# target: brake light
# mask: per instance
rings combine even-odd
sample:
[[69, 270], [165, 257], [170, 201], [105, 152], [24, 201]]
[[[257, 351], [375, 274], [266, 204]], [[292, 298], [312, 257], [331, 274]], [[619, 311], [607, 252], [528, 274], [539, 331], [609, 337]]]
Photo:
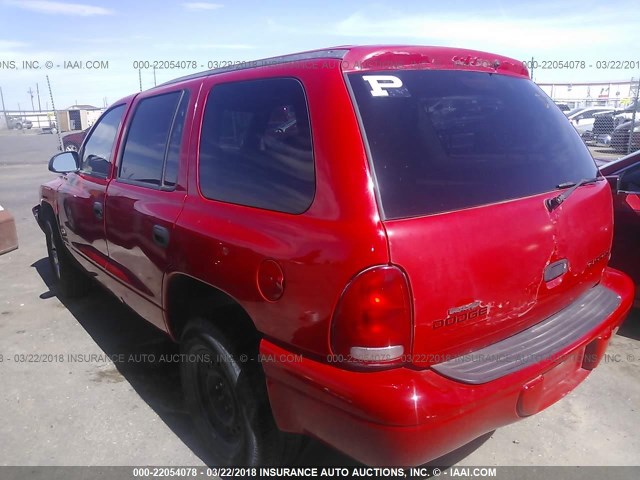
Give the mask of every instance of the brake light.
[[334, 313], [332, 325], [332, 349], [338, 361], [367, 365], [399, 365], [410, 351], [412, 332], [412, 316], [409, 286], [406, 277], [400, 269], [394, 266], [380, 266], [365, 270], [355, 277], [344, 290]]

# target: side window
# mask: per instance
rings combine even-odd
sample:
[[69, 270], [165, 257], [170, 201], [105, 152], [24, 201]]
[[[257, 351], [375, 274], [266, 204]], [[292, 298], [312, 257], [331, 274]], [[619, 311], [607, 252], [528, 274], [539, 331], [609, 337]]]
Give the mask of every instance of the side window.
[[304, 212], [310, 205], [315, 193], [315, 175], [310, 126], [305, 95], [300, 81], [289, 78], [278, 78], [223, 84], [214, 86], [207, 99], [202, 127], [199, 154], [199, 172], [200, 190], [205, 197], [226, 202], [295, 214]]
[[621, 177], [620, 184], [620, 190], [628, 192], [640, 193], [640, 164], [633, 167], [623, 172]]
[[100, 119], [91, 134], [89, 138], [85, 143], [82, 154], [80, 170], [84, 173], [100, 177], [107, 177], [110, 171], [112, 161], [111, 157], [115, 139], [124, 111], [126, 105], [120, 105], [106, 112]]
[[126, 137], [120, 164], [119, 178], [127, 181], [152, 185], [158, 187], [165, 186], [170, 188], [175, 186], [186, 108], [186, 94], [181, 91], [178, 91], [142, 99], [135, 109]]
[[164, 180], [163, 185], [170, 188], [175, 186], [177, 180], [180, 156], [181, 146], [184, 130], [185, 120], [187, 113], [187, 109], [189, 101], [189, 95], [186, 91], [182, 96], [174, 121], [168, 147], [165, 165]]

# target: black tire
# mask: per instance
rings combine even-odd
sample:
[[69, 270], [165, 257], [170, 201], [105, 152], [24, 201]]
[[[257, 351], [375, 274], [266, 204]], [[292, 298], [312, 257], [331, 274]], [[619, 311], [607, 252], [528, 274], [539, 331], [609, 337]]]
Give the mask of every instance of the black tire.
[[79, 149], [79, 148], [77, 144], [72, 142], [70, 142], [65, 145], [65, 151], [76, 151], [76, 153]]
[[[280, 465], [298, 452], [296, 445], [302, 441], [297, 436], [286, 434], [279, 431], [272, 416], [266, 390], [266, 385], [262, 368], [257, 360], [258, 337], [241, 331], [234, 334], [224, 332], [202, 316], [197, 315], [187, 324], [181, 339], [181, 352], [183, 356], [181, 367], [181, 378], [185, 401], [199, 435], [207, 447], [212, 459], [217, 466], [247, 466]], [[230, 322], [236, 321], [238, 314], [232, 309], [219, 309], [216, 316]]]
[[17, 123], [16, 126], [16, 127], [18, 130], [22, 130], [23, 129], [23, 125], [21, 123]]
[[89, 277], [83, 273], [70, 256], [59, 235], [55, 221], [50, 218], [45, 221], [45, 227], [47, 250], [49, 260], [53, 273], [55, 286], [63, 297], [71, 298], [82, 296], [90, 290], [91, 286], [91, 281]]

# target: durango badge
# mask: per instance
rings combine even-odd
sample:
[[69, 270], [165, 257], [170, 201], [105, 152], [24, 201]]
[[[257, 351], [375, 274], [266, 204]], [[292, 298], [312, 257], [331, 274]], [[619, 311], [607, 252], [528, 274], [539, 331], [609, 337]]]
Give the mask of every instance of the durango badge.
[[482, 306], [480, 301], [476, 301], [469, 304], [458, 307], [455, 307], [448, 310], [448, 316], [444, 319], [433, 321], [433, 329], [437, 329], [445, 326], [449, 326], [463, 322], [467, 320], [478, 318], [487, 317], [489, 306]]

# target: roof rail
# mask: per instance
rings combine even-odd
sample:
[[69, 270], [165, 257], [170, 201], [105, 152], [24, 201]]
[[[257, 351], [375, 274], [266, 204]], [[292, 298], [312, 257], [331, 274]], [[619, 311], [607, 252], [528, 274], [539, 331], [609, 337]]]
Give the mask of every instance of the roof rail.
[[209, 76], [227, 72], [261, 67], [278, 65], [303, 60], [311, 60], [321, 58], [325, 58], [342, 59], [350, 49], [347, 48], [333, 48], [292, 54], [249, 61], [238, 62], [238, 64], [220, 68], [208, 70], [177, 78], [161, 84], [154, 88], [175, 84], [180, 82]]

